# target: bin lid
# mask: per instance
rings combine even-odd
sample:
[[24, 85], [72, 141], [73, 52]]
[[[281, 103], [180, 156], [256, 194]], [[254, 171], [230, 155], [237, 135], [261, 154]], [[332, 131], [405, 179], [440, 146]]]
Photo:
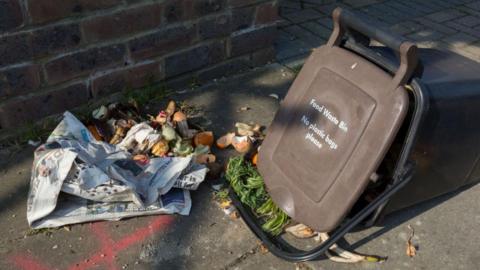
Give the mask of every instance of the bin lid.
[[275, 117], [259, 152], [258, 168], [265, 181], [267, 190], [276, 204], [295, 220], [310, 226], [318, 231], [327, 232], [333, 230], [342, 220], [364, 190], [371, 176], [382, 161], [402, 122], [408, 108], [408, 96], [406, 90], [392, 79], [392, 75], [365, 59], [341, 47], [325, 45], [315, 50], [308, 59], [289, 90]]

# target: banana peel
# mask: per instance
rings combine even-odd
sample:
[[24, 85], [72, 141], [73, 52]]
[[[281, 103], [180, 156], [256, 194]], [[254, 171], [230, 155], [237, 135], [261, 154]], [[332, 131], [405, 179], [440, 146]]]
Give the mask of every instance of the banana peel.
[[[340, 247], [336, 244], [333, 244], [325, 254], [330, 260], [341, 263], [347, 263], [370, 262], [376, 262], [376, 263], [385, 261], [387, 259], [381, 257], [369, 255], [363, 255], [346, 250]], [[316, 238], [317, 241], [321, 241], [323, 242], [328, 241], [329, 237], [328, 233], [319, 232]]]

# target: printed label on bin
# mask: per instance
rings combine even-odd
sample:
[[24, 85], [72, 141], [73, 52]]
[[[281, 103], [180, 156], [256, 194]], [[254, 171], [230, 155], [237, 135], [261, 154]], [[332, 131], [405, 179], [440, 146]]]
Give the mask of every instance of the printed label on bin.
[[[292, 164], [287, 168], [278, 168], [290, 179], [295, 179], [300, 185], [304, 187], [303, 191], [312, 201], [319, 202], [340, 174], [362, 135], [375, 109], [375, 100], [362, 90], [332, 71], [322, 67], [304, 95], [297, 104], [295, 112], [287, 124], [287, 128], [275, 150], [273, 159], [276, 164]], [[322, 87], [322, 91], [318, 91], [318, 87]]]

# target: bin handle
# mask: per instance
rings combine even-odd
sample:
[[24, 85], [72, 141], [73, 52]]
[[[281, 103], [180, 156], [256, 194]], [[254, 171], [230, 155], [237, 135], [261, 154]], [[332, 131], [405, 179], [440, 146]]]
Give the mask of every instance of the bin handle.
[[399, 86], [406, 84], [410, 79], [415, 70], [418, 63], [417, 46], [413, 43], [408, 41], [403, 37], [380, 28], [369, 22], [365, 19], [354, 13], [338, 7], [333, 11], [332, 18], [333, 16], [334, 29], [327, 43], [327, 47], [340, 46], [342, 39], [346, 32], [350, 29], [354, 30], [372, 40], [375, 40], [381, 43], [399, 53], [400, 65], [395, 73], [392, 81], [395, 89]]

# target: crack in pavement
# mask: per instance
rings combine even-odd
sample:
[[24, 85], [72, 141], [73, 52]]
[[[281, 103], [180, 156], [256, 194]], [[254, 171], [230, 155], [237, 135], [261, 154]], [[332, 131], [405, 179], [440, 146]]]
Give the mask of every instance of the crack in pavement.
[[[224, 270], [228, 270], [238, 266], [246, 260], [251, 257], [257, 254], [261, 249], [260, 243], [248, 251], [241, 255], [231, 262], [222, 268]], [[307, 262], [297, 262], [299, 263], [294, 263], [295, 267], [296, 270], [313, 270], [318, 269], [311, 265]], [[319, 269], [320, 270], [324, 268]]]
[[260, 250], [260, 246], [258, 245], [257, 245], [251, 249], [240, 256], [225, 266], [224, 267], [223, 269], [226, 270], [231, 269], [236, 266], [237, 266], [247, 259], [248, 258], [256, 254]]

